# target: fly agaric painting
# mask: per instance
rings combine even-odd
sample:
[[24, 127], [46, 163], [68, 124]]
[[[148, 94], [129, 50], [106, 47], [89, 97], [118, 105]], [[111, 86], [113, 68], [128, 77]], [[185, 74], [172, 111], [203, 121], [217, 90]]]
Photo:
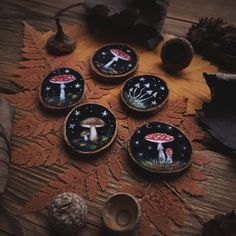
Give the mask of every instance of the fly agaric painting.
[[167, 99], [169, 92], [168, 88], [164, 80], [152, 75], [139, 75], [141, 76], [136, 76], [126, 81], [122, 89], [121, 94], [122, 99], [125, 104], [130, 108], [136, 111], [145, 112], [158, 110], [164, 104]]
[[116, 119], [112, 112], [104, 106], [97, 104], [83, 104], [73, 109], [69, 114], [66, 119], [64, 130], [64, 137], [68, 145], [75, 151], [79, 153], [88, 154], [99, 152], [110, 145], [115, 137], [116, 133]]
[[97, 50], [94, 55], [91, 62], [92, 69], [93, 69], [95, 73], [105, 77], [108, 76], [112, 76], [110, 77], [117, 76], [122, 76], [127, 75], [133, 72], [137, 67], [138, 59], [137, 55], [133, 49], [128, 46], [124, 44], [111, 44], [103, 47]]
[[129, 145], [129, 152], [132, 159], [141, 167], [151, 172], [162, 173], [173, 173], [178, 172], [183, 170], [189, 166], [191, 162], [191, 156], [192, 150], [190, 142], [187, 138], [180, 130], [173, 126], [168, 124], [157, 122], [152, 122], [146, 124], [135, 131], [131, 138]]
[[40, 91], [40, 97], [43, 104], [45, 106], [48, 108], [62, 109], [70, 107], [77, 104], [83, 96], [84, 90], [84, 80], [80, 73], [72, 69], [68, 68], [59, 68], [49, 73], [42, 83]]

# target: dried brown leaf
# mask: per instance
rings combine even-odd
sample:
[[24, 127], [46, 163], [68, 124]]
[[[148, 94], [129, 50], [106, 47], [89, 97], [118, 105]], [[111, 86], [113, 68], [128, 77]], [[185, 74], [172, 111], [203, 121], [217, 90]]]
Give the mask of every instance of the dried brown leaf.
[[108, 184], [107, 173], [105, 165], [101, 165], [99, 166], [98, 166], [97, 170], [96, 174], [97, 172], [97, 177], [98, 183], [102, 191], [105, 191], [107, 188]]
[[121, 166], [119, 162], [116, 158], [109, 158], [108, 162], [109, 168], [113, 176], [116, 180], [119, 180], [121, 177]]
[[174, 185], [177, 191], [179, 192], [183, 192], [183, 191], [191, 195], [196, 196], [202, 196], [204, 195], [204, 191], [203, 190], [199, 185], [197, 182], [192, 179], [187, 177], [188, 176], [183, 176], [179, 178], [177, 182], [176, 180]]
[[94, 173], [91, 173], [90, 175], [86, 177], [85, 182], [87, 195], [89, 200], [91, 201], [94, 200], [95, 196], [96, 198], [97, 192], [96, 181], [96, 177]]
[[187, 174], [187, 176], [193, 179], [193, 180], [202, 181], [206, 180], [207, 179], [205, 174], [203, 173], [204, 172], [195, 167], [191, 167]]
[[153, 232], [150, 226], [150, 225], [149, 221], [144, 218], [144, 216], [141, 216], [141, 219], [138, 230], [138, 235], [141, 236], [149, 236], [153, 235]]
[[192, 161], [194, 164], [201, 165], [205, 165], [209, 163], [210, 161], [208, 157], [208, 156], [205, 155], [201, 153], [197, 152], [196, 154], [196, 152], [192, 154]]

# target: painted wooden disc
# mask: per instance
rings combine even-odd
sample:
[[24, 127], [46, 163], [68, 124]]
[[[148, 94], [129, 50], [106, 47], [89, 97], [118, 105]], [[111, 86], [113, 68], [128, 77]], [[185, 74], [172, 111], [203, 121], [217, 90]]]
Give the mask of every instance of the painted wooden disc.
[[173, 126], [165, 123], [156, 122], [152, 122], [146, 124], [135, 131], [130, 140], [129, 145], [129, 152], [132, 159], [141, 167], [151, 172], [160, 173], [174, 173], [179, 172], [185, 169], [190, 165], [191, 161], [191, 156], [192, 150], [191, 145], [188, 139], [180, 130]]
[[44, 106], [50, 109], [64, 109], [72, 107], [78, 104], [82, 98], [85, 91], [84, 79], [80, 73], [72, 69], [68, 68], [59, 68], [49, 73], [43, 81], [41, 85], [40, 92], [40, 100]]
[[96, 153], [104, 149], [110, 145], [113, 141], [116, 135], [117, 131], [116, 118], [112, 112], [104, 106], [97, 104], [82, 104], [73, 109], [68, 115], [65, 121], [64, 130], [64, 136], [65, 140], [70, 147], [75, 151], [79, 153], [86, 154]]
[[151, 75], [140, 75], [131, 78], [125, 82], [124, 86], [122, 88], [121, 92], [121, 96], [123, 101], [127, 106], [133, 110], [141, 112], [147, 112], [152, 111], [159, 110], [166, 101], [169, 93], [169, 91], [165, 81], [158, 77]]
[[94, 54], [91, 60], [91, 66], [92, 70], [98, 77], [103, 78], [109, 79], [116, 78], [125, 78], [131, 74], [135, 71], [138, 65], [138, 57], [135, 51], [130, 47], [124, 44], [110, 44], [102, 47], [97, 50]]

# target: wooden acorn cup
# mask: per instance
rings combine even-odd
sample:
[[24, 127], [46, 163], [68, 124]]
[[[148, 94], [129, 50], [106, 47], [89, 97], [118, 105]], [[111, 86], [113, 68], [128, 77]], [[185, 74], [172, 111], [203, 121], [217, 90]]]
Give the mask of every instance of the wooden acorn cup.
[[138, 224], [140, 219], [141, 213], [141, 208], [136, 198], [129, 194], [125, 193], [119, 193], [110, 197], [105, 203], [102, 210], [102, 219], [107, 229], [113, 232], [121, 234], [127, 233], [134, 230], [135, 228]]

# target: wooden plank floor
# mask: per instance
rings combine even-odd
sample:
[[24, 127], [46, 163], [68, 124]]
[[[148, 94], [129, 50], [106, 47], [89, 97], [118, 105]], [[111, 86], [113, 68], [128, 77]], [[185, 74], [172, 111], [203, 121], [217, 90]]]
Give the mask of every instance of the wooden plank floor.
[[[20, 49], [22, 45], [23, 31], [23, 26], [21, 21], [26, 20], [37, 29], [46, 31], [53, 28], [52, 17], [55, 12], [63, 7], [75, 2], [74, 0], [26, 0], [1, 0], [0, 5], [0, 69], [1, 71], [0, 82], [8, 78], [8, 73], [5, 72], [4, 66], [9, 65], [13, 65], [20, 60]], [[224, 213], [229, 210], [236, 209], [236, 158], [209, 151], [208, 154], [211, 161], [206, 170], [208, 178], [208, 180], [202, 184], [206, 191], [205, 198], [189, 198], [188, 200], [201, 217], [206, 221], [218, 213]], [[197, 1], [191, 0], [172, 0], [164, 28], [164, 33], [175, 34], [183, 37], [192, 22], [196, 22], [199, 17], [212, 16], [217, 17], [221, 16], [231, 23], [236, 24], [236, 13], [235, 15], [236, 4], [235, 0], [211, 0], [207, 1], [201, 0]], [[1, 200], [1, 204], [12, 210], [19, 205], [23, 205], [30, 196], [45, 183], [47, 177], [54, 177], [53, 171], [43, 167], [36, 170], [26, 170], [12, 165], [10, 169], [9, 187], [6, 193]], [[31, 214], [20, 218], [26, 236], [45, 236], [49, 235], [45, 216], [47, 211], [35, 215]], [[199, 235], [201, 227], [197, 221], [190, 213], [186, 211], [186, 223], [184, 228], [173, 228], [174, 235]], [[83, 17], [83, 10], [78, 8], [71, 10], [69, 15], [63, 18], [65, 23], [76, 23], [78, 19]], [[14, 231], [0, 212], [0, 235], [3, 236], [13, 235]], [[106, 197], [110, 192], [101, 194], [100, 198]], [[124, 174], [123, 182], [127, 178]], [[14, 235], [21, 236], [19, 233]]]

